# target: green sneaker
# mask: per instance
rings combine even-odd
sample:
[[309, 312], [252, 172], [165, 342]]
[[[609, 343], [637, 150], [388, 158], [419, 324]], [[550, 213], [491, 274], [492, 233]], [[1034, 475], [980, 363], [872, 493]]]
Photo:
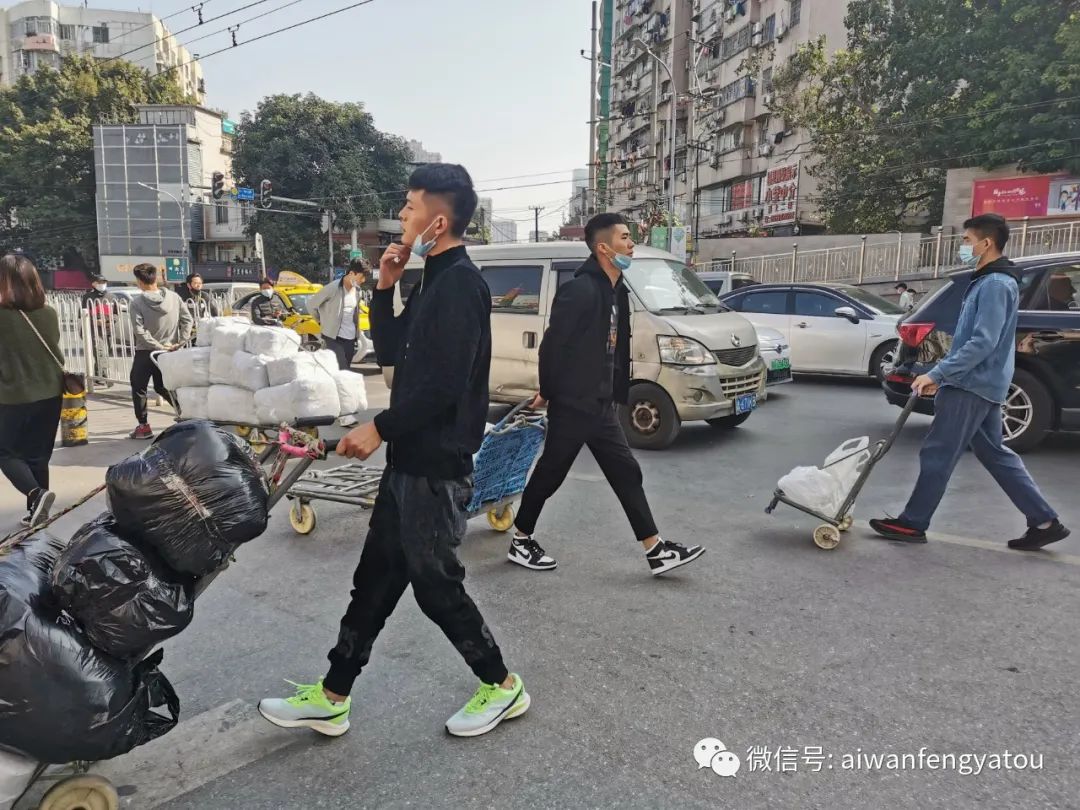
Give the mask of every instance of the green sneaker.
[[455, 736], [468, 737], [481, 735], [494, 729], [501, 721], [517, 717], [525, 713], [531, 704], [530, 696], [524, 689], [523, 681], [518, 675], [511, 673], [515, 684], [509, 689], [504, 689], [497, 685], [481, 684], [467, 704], [446, 722], [446, 731]]
[[275, 725], [286, 728], [306, 727], [328, 736], [339, 736], [347, 732], [350, 726], [349, 717], [351, 706], [351, 698], [346, 698], [344, 702], [335, 703], [326, 698], [321, 679], [315, 684], [299, 684], [289, 681], [285, 681], [296, 687], [296, 693], [291, 697], [284, 699], [265, 699], [260, 702], [258, 708], [263, 717]]

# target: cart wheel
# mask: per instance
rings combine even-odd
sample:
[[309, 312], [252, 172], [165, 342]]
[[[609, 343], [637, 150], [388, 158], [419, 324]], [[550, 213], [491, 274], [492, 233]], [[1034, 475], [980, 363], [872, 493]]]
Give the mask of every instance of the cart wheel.
[[119, 810], [119, 798], [116, 790], [107, 779], [96, 775], [82, 775], [61, 781], [49, 790], [39, 806], [39, 810]]
[[315, 529], [317, 521], [315, 510], [310, 504], [299, 500], [294, 500], [289, 511], [289, 518], [292, 528], [298, 533], [302, 535], [308, 535]]
[[838, 527], [839, 531], [846, 532], [850, 530], [853, 524], [853, 515], [849, 514], [843, 518]]
[[507, 505], [500, 510], [492, 509], [488, 511], [487, 515], [490, 527], [496, 531], [505, 533], [510, 530], [513, 526], [515, 515], [514, 509], [511, 505]]
[[831, 550], [838, 546], [840, 542], [840, 531], [835, 527], [827, 524], [823, 524], [814, 529], [813, 536], [813, 542], [820, 548], [826, 550]]

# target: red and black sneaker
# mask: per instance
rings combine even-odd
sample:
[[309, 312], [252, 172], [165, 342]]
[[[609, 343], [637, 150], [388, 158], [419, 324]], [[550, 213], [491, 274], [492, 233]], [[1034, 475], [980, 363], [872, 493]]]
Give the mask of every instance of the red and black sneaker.
[[129, 439], [142, 440], [149, 440], [154, 438], [154, 434], [152, 428], [147, 424], [140, 424], [133, 432], [129, 434]]
[[868, 524], [877, 534], [887, 539], [910, 543], [926, 543], [927, 539], [924, 531], [915, 528], [903, 521], [898, 519], [886, 518], [888, 519], [871, 519]]

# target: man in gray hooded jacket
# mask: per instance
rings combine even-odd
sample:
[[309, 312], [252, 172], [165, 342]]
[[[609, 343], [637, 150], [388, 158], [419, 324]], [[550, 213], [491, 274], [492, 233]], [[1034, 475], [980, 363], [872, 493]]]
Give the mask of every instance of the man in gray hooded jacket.
[[142, 294], [133, 297], [129, 311], [135, 342], [135, 351], [130, 377], [130, 382], [137, 425], [130, 438], [144, 440], [152, 439], [154, 434], [148, 422], [147, 405], [148, 386], [152, 378], [156, 393], [175, 407], [172, 397], [164, 385], [160, 371], [150, 356], [155, 352], [175, 350], [190, 340], [193, 326], [192, 313], [177, 294], [158, 286], [158, 267], [145, 263], [135, 266], [133, 273]]

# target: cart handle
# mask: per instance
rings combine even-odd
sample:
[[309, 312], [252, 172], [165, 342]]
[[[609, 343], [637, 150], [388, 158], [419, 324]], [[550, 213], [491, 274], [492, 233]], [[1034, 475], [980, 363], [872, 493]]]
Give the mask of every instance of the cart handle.
[[879, 443], [879, 448], [875, 455], [875, 459], [879, 459], [885, 455], [891, 448], [895, 441], [899, 436], [920, 397], [914, 390], [909, 397], [896, 422], [889, 436]]
[[512, 421], [523, 411], [527, 409], [535, 399], [535, 395], [524, 400], [518, 404], [505, 416], [495, 425], [493, 429], [499, 429], [504, 427]]

